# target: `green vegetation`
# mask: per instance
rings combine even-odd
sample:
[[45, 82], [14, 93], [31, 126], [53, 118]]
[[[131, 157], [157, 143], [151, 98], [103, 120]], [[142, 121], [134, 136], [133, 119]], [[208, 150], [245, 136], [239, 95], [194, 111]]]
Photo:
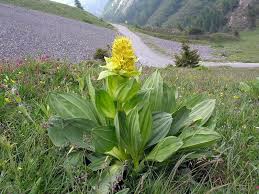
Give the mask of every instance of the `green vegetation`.
[[240, 37], [236, 37], [234, 34], [228, 33], [210, 33], [212, 34], [205, 33], [207, 34], [191, 35], [187, 33], [189, 32], [177, 32], [177, 33], [166, 31], [168, 30], [161, 30], [148, 27], [143, 27], [135, 26], [129, 25], [131, 26], [128, 26], [130, 30], [137, 32], [138, 32], [152, 36], [163, 39], [175, 41], [180, 42], [185, 42], [187, 41], [193, 43], [207, 44], [227, 41], [229, 42], [234, 41], [238, 41]]
[[248, 31], [240, 32], [240, 37], [238, 41], [225, 41], [211, 42], [210, 44], [215, 48], [216, 48], [218, 54], [222, 56], [226, 57], [226, 61], [256, 62], [259, 62], [259, 28], [255, 29], [257, 30], [252, 31]]
[[[142, 84], [137, 81], [138, 77], [125, 77], [119, 74], [113, 75], [109, 74], [105, 79], [105, 89], [95, 89], [92, 85], [90, 78], [88, 80], [88, 92], [90, 97], [86, 98], [70, 93], [51, 93], [49, 102], [50, 107], [54, 112], [57, 117], [51, 119], [51, 123], [48, 129], [48, 133], [53, 143], [61, 148], [67, 146], [85, 149], [90, 152], [86, 157], [91, 161], [88, 167], [94, 172], [103, 170], [104, 177], [95, 177], [93, 174], [93, 179], [98, 179], [96, 187], [96, 193], [108, 194], [115, 182], [112, 177], [123, 176], [123, 172], [127, 171], [128, 175], [123, 178], [127, 179], [134, 173], [137, 175], [157, 163], [164, 163], [167, 159], [170, 165], [170, 160], [176, 160], [182, 157], [192, 157], [192, 159], [198, 156], [191, 156], [198, 153], [207, 154], [202, 148], [208, 148], [222, 137], [214, 130], [215, 124], [214, 119], [212, 122], [212, 116], [215, 106], [215, 100], [203, 98], [202, 96], [192, 96], [188, 99], [184, 98], [184, 103], [178, 104], [178, 97], [176, 87], [169, 87], [164, 83], [160, 74], [156, 71]], [[84, 154], [80, 150], [76, 150], [78, 154]], [[104, 180], [110, 179], [110, 185]], [[99, 76], [103, 75], [102, 71]]]
[[105, 61], [105, 57], [109, 57], [110, 54], [108, 49], [104, 49], [98, 48], [94, 54], [94, 59], [96, 60], [100, 60]]
[[[188, 29], [194, 27], [204, 31], [210, 32], [214, 32], [226, 29], [227, 19], [228, 15], [238, 6], [239, 0], [213, 0], [215, 1], [207, 0], [181, 0], [183, 1], [175, 0], [154, 0], [134, 1], [133, 5], [130, 2], [124, 1], [122, 3], [126, 4], [129, 3], [129, 5], [121, 5], [121, 0], [119, 1], [110, 0], [105, 10], [104, 17], [110, 20], [118, 22], [124, 22], [126, 21], [131, 24], [137, 24], [143, 26], [143, 25], [150, 26], [155, 26], [169, 28], [179, 28]], [[127, 9], [122, 9], [122, 7], [127, 7]]]
[[175, 56], [175, 65], [178, 67], [188, 67], [192, 68], [200, 66], [199, 65], [199, 61], [200, 63], [201, 59], [198, 53], [198, 50], [191, 50], [190, 46], [186, 43], [182, 43], [182, 50], [180, 54]]
[[246, 83], [245, 82], [241, 82], [240, 84], [240, 88], [243, 92], [247, 93], [248, 96], [255, 100], [259, 100], [259, 77], [257, 77], [256, 80], [251, 81]]
[[62, 4], [54, 2], [47, 0], [0, 0], [0, 3], [5, 3], [23, 7], [44, 12], [53, 14], [77, 20], [96, 25], [104, 27], [113, 28], [109, 24], [105, 22], [93, 15], [87, 12], [77, 8]]
[[[86, 166], [91, 162], [77, 153], [78, 149], [62, 148], [55, 147], [50, 140], [47, 133], [47, 120], [53, 113], [49, 107], [47, 100], [50, 92], [72, 92], [82, 95], [89, 95], [86, 89], [86, 82], [81, 80], [90, 74], [95, 88], [102, 88], [102, 84], [96, 80], [101, 70], [95, 61], [71, 66], [54, 61], [34, 61], [26, 60], [20, 67], [1, 66], [1, 79], [0, 90], [8, 92], [9, 101], [5, 99], [6, 104], [0, 108], [0, 175], [0, 188], [3, 193], [28, 193], [32, 190], [44, 193], [89, 193], [94, 183], [90, 181], [92, 177], [92, 171]], [[258, 121], [259, 117], [258, 112], [259, 104], [254, 101], [249, 101], [249, 97], [239, 90], [239, 83], [254, 80], [259, 73], [259, 69], [241, 69], [223, 68], [193, 69], [169, 67], [160, 71], [165, 83], [170, 87], [176, 85], [179, 91], [179, 101], [183, 103], [186, 96], [191, 96], [195, 94], [201, 94], [216, 100], [216, 130], [223, 137], [205, 156], [201, 155], [199, 160], [183, 158], [179, 160], [173, 160], [163, 165], [150, 165], [145, 173], [138, 176], [129, 176], [126, 180], [119, 176], [114, 190], [121, 188], [120, 185], [124, 185], [133, 192], [140, 193], [184, 193], [188, 192], [197, 193], [255, 193], [259, 177], [258, 155], [259, 143]], [[142, 74], [145, 81], [156, 70], [152, 68], [144, 68]], [[102, 172], [98, 171], [93, 175], [102, 177]], [[82, 151], [84, 157], [90, 153]]]

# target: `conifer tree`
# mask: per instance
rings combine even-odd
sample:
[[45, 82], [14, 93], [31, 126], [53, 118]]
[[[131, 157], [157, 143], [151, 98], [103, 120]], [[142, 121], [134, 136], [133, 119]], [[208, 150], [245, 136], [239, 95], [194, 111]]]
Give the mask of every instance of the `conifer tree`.
[[180, 55], [176, 55], [175, 58], [176, 59], [175, 64], [178, 67], [189, 67], [193, 68], [198, 66], [200, 65], [198, 65], [201, 59], [198, 53], [198, 50], [191, 50], [189, 45], [186, 43], [182, 43], [182, 53], [181, 51]]
[[81, 4], [79, 0], [75, 0], [74, 2], [76, 7], [80, 9], [84, 10], [84, 9]]

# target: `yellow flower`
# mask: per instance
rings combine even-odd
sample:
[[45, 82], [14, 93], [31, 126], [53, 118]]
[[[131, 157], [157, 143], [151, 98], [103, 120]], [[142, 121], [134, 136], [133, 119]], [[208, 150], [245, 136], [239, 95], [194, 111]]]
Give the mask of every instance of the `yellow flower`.
[[9, 98], [5, 98], [5, 102], [7, 103], [11, 103], [11, 100]]
[[233, 96], [234, 99], [240, 99], [240, 97], [238, 96]]
[[112, 48], [112, 57], [110, 58], [105, 58], [106, 62], [106, 68], [110, 71], [118, 73], [127, 74], [129, 75], [132, 74], [136, 73], [137, 71], [135, 63], [137, 62], [137, 58], [135, 54], [133, 49], [132, 42], [126, 37], [117, 37], [114, 41]]

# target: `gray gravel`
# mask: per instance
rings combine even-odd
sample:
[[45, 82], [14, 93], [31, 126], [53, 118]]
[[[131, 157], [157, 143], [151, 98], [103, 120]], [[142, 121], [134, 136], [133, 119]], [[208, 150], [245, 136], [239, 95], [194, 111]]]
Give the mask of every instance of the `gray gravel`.
[[106, 48], [107, 44], [111, 44], [115, 36], [115, 32], [111, 30], [82, 22], [32, 10], [8, 5], [0, 4], [0, 60], [15, 60], [28, 57], [34, 57], [42, 55], [46, 55], [56, 59], [64, 60], [75, 63], [92, 58], [93, 54], [97, 48]]
[[[154, 37], [144, 34], [139, 33], [143, 40], [146, 44], [154, 45], [166, 54], [169, 55], [173, 56], [180, 53], [181, 51], [181, 43], [174, 41], [166, 40]], [[191, 49], [196, 49], [201, 57], [203, 61], [209, 61], [213, 60], [213, 61], [217, 60], [221, 60], [220, 58], [214, 55], [215, 51], [214, 49], [209, 46], [205, 45], [197, 44], [190, 44]]]

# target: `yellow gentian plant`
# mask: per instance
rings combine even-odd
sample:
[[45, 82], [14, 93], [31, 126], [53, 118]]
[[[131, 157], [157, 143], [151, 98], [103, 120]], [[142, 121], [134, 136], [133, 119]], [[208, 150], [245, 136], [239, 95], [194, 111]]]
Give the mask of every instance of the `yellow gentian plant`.
[[[163, 80], [159, 72], [155, 71], [144, 83], [140, 83], [138, 77], [140, 74], [136, 66], [137, 58], [134, 53], [131, 41], [125, 37], [119, 37], [114, 40], [111, 58], [106, 58], [106, 63], [105, 70], [100, 73], [99, 79], [106, 79], [104, 89], [98, 89], [93, 86], [89, 75], [87, 82], [89, 97], [86, 99], [79, 95], [70, 93], [66, 94], [52, 93], [49, 99], [49, 104], [55, 115], [51, 118], [48, 130], [48, 134], [53, 143], [57, 146], [61, 147], [70, 146], [77, 149], [78, 152], [83, 154], [82, 149], [88, 150], [86, 157], [92, 162], [87, 167], [94, 172], [101, 170], [105, 173], [103, 178], [110, 180], [109, 183], [111, 187], [115, 181], [114, 177], [119, 176], [127, 167], [129, 172], [133, 171], [136, 173], [145, 170], [146, 164], [152, 165], [163, 162], [167, 159], [177, 157], [176, 153], [197, 153], [202, 148], [206, 148], [214, 143], [221, 137], [214, 129], [213, 114], [215, 106], [215, 100], [203, 98], [199, 96], [194, 96], [185, 100], [180, 104], [177, 99], [178, 95], [176, 87], [167, 85]], [[97, 181], [94, 189], [102, 188], [102, 193], [106, 193], [101, 185], [103, 181]], [[109, 188], [106, 181], [105, 186], [107, 193], [109, 193]]]

